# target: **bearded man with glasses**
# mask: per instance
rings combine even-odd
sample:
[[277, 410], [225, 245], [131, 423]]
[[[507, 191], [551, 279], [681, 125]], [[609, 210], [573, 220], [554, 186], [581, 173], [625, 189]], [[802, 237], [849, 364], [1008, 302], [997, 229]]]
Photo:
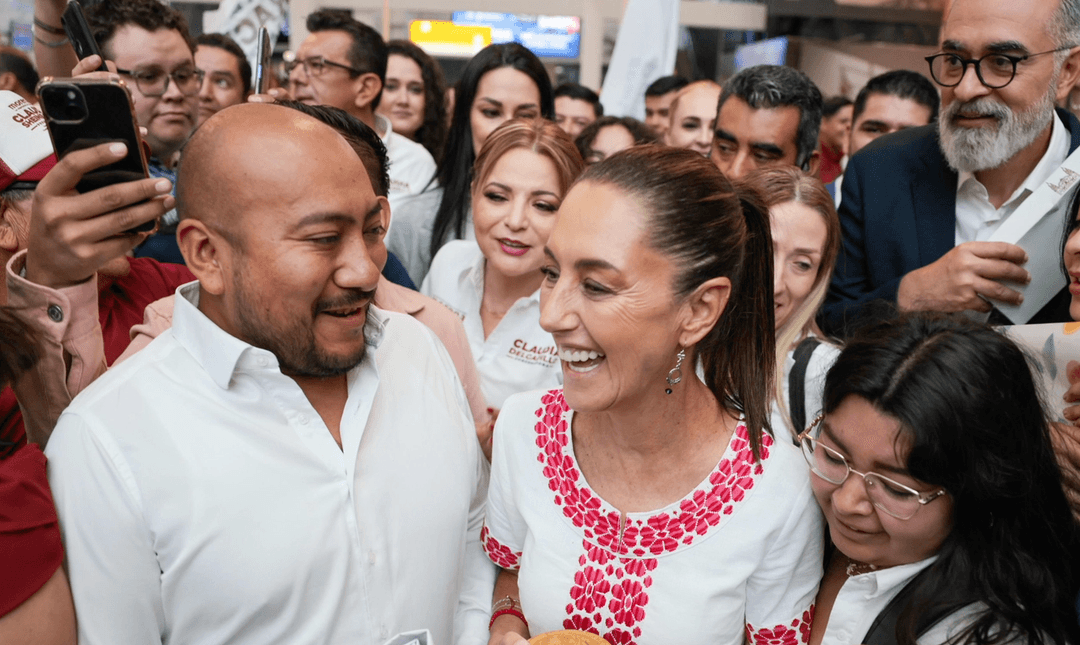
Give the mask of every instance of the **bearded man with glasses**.
[[[1063, 109], [1055, 111], [1054, 104], [1065, 98], [1080, 76], [1080, 0], [950, 0], [944, 14], [938, 53], [927, 58], [929, 75], [941, 89], [941, 112], [938, 123], [881, 137], [852, 157], [845, 174], [839, 211], [844, 240], [823, 312], [825, 331], [841, 336], [880, 309], [868, 305], [882, 299], [906, 310], [990, 312], [990, 322], [1008, 322], [993, 305], [1021, 303], [1021, 293], [1012, 287], [1029, 283], [1034, 262], [1018, 245], [988, 241], [994, 233], [1080, 144], [1080, 121]], [[1060, 292], [1026, 323], [1068, 321], [1069, 295], [1063, 278]], [[1045, 251], [1059, 255], [1057, 247]]]
[[[131, 93], [138, 123], [147, 130], [145, 139], [151, 150], [149, 168], [151, 176], [167, 178], [175, 184], [176, 154], [195, 128], [197, 121], [198, 98], [203, 72], [196, 68], [194, 58], [195, 44], [189, 34], [185, 18], [176, 10], [156, 0], [118, 0], [98, 3], [87, 9], [87, 20], [105, 58], [113, 61]], [[174, 210], [162, 217], [159, 231], [135, 251], [137, 257], [151, 257], [164, 262], [185, 263], [176, 242], [175, 231], [178, 220]]]

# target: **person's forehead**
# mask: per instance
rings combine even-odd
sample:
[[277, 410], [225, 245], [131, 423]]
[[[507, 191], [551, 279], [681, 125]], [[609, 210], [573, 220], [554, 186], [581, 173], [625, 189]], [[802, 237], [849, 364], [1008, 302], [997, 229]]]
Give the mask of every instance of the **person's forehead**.
[[950, 7], [941, 30], [940, 45], [947, 49], [959, 49], [973, 55], [985, 52], [990, 45], [1012, 42], [1017, 42], [1034, 51], [1042, 51], [1052, 46], [1047, 26], [1060, 0], [1026, 0], [1019, 2], [1012, 0], [955, 0]]
[[556, 109], [559, 112], [581, 114], [592, 114], [593, 108], [592, 104], [584, 100], [566, 96], [561, 96], [555, 99]]
[[409, 80], [422, 80], [422, 71], [419, 65], [410, 57], [399, 54], [390, 54], [388, 58], [388, 63], [387, 76], [391, 75]]
[[481, 78], [477, 87], [477, 98], [492, 98], [501, 102], [505, 105], [516, 105], [539, 102], [539, 91], [531, 77], [519, 70], [509, 67], [501, 67], [487, 72]]
[[162, 29], [150, 31], [136, 25], [129, 24], [118, 28], [108, 45], [109, 51], [118, 67], [125, 69], [155, 65], [170, 69], [187, 62], [193, 62], [193, 55], [186, 41], [178, 31], [171, 29]]
[[223, 49], [211, 45], [199, 44], [195, 54], [195, 61], [197, 66], [209, 74], [216, 72], [229, 72], [239, 77], [239, 72], [240, 64], [235, 55]]
[[792, 106], [783, 106], [771, 108], [753, 108], [738, 96], [730, 96], [719, 112], [716, 128], [724, 131], [738, 140], [753, 143], [769, 143], [782, 148], [795, 148], [797, 143], [798, 129], [801, 114], [799, 108]]
[[929, 123], [930, 115], [930, 108], [910, 99], [887, 94], [873, 93], [868, 96], [863, 111], [859, 116], [855, 124], [856, 126], [870, 120], [891, 123], [901, 123], [907, 125], [925, 125]]
[[609, 154], [615, 150], [620, 150], [634, 145], [634, 140], [632, 134], [623, 126], [619, 124], [613, 124], [601, 128], [597, 133], [592, 146], [595, 149], [605, 152]]
[[710, 119], [715, 115], [715, 107], [719, 99], [720, 93], [719, 88], [712, 88], [704, 87], [694, 89], [682, 96], [679, 100], [678, 104], [675, 109], [679, 115], [684, 115], [689, 114], [698, 115], [707, 114]]
[[352, 45], [352, 37], [347, 32], [340, 30], [326, 30], [310, 33], [302, 43], [297, 52], [299, 58], [304, 59], [314, 56], [322, 56], [333, 62], [345, 62], [348, 51]]

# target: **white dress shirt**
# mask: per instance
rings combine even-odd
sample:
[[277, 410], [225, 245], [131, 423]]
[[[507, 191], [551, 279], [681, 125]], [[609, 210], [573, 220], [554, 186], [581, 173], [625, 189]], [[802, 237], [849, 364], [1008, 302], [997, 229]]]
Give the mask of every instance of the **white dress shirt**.
[[441, 302], [457, 313], [462, 319], [481, 380], [481, 389], [490, 406], [500, 409], [507, 397], [517, 393], [560, 386], [562, 382], [562, 371], [554, 338], [540, 326], [539, 290], [515, 302], [486, 340], [480, 311], [484, 288], [485, 259], [476, 241], [456, 240], [444, 245], [436, 255], [421, 287], [421, 292]]
[[341, 448], [295, 381], [280, 372], [275, 355], [230, 336], [198, 310], [199, 284], [194, 282], [177, 290], [173, 327], [83, 391], [60, 418], [48, 447], [50, 481], [62, 527], [81, 644], [158, 643], [329, 643], [377, 645], [398, 632], [428, 627], [438, 645], [484, 641], [494, 575], [479, 546], [486, 481], [469, 409], [453, 365], [432, 332], [408, 316], [369, 308], [364, 360], [347, 374], [348, 396], [340, 427]]
[[381, 115], [375, 114], [376, 128], [386, 146], [389, 164], [389, 183], [388, 198], [392, 213], [406, 198], [421, 193], [433, 178], [436, 171], [436, 163], [427, 149], [421, 144], [411, 140], [404, 136], [393, 132], [390, 120]]
[[1055, 112], [1053, 116], [1052, 134], [1048, 148], [1039, 162], [1024, 181], [1000, 208], [995, 208], [989, 200], [988, 190], [971, 173], [965, 172], [959, 173], [956, 200], [956, 224], [955, 241], [956, 245], [967, 242], [987, 240], [1039, 185], [1047, 179], [1065, 160], [1069, 154], [1070, 138], [1069, 132]]
[[937, 555], [918, 562], [897, 566], [848, 577], [841, 588], [834, 602], [822, 640], [821, 645], [856, 645], [863, 642], [871, 626], [878, 615], [901, 590], [917, 575], [936, 560]]

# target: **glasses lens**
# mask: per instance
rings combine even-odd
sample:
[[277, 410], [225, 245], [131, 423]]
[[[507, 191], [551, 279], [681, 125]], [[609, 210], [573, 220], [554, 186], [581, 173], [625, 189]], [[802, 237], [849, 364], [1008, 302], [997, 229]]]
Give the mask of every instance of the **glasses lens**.
[[1013, 78], [1016, 69], [1015, 62], [1011, 58], [1000, 55], [991, 54], [980, 59], [979, 63], [983, 81], [988, 87], [995, 88], [999, 88], [1008, 84]]
[[160, 96], [166, 91], [169, 76], [160, 70], [151, 70], [147, 71], [137, 71], [133, 73], [136, 84], [140, 92], [149, 97]]
[[199, 90], [204, 74], [202, 70], [190, 69], [176, 70], [172, 75], [173, 81], [181, 92], [188, 95], [196, 93]]
[[834, 484], [840, 484], [845, 480], [848, 474], [848, 466], [842, 455], [822, 445], [810, 437], [805, 437], [802, 443], [803, 453], [813, 472], [827, 481]]
[[887, 478], [874, 473], [870, 473], [865, 476], [866, 488], [869, 496], [874, 505], [890, 515], [899, 519], [909, 519], [914, 516], [920, 506], [918, 494], [904, 486]]
[[965, 68], [962, 58], [956, 55], [950, 54], [943, 54], [934, 57], [931, 63], [931, 73], [935, 80], [940, 84], [946, 86], [951, 86], [959, 83], [963, 75]]

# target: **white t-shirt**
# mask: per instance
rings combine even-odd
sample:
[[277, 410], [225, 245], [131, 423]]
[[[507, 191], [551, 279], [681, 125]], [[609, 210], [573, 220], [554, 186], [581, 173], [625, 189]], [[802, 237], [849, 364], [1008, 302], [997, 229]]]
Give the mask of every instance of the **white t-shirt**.
[[612, 643], [650, 645], [741, 645], [746, 637], [752, 645], [807, 643], [815, 596], [822, 573], [823, 519], [810, 491], [809, 470], [792, 442], [763, 438], [762, 462], [754, 463], [745, 426], [740, 422], [723, 456], [709, 476], [681, 500], [656, 511], [623, 515], [590, 489], [575, 460], [572, 436], [573, 415], [559, 390], [521, 394], [508, 399], [495, 426], [491, 478], [483, 541], [489, 558], [504, 569], [517, 570], [521, 604], [533, 635], [555, 630], [580, 629], [599, 634]]
[[540, 327], [539, 289], [529, 297], [519, 299], [485, 340], [480, 310], [484, 286], [485, 258], [475, 241], [457, 240], [446, 243], [436, 255], [421, 287], [421, 292], [443, 303], [461, 317], [480, 376], [482, 391], [490, 406], [499, 409], [507, 398], [516, 393], [559, 386], [562, 382], [562, 370], [553, 336]]
[[439, 645], [477, 643], [486, 639], [494, 571], [479, 544], [487, 476], [463, 389], [445, 349], [431, 331], [409, 316], [369, 308], [364, 359], [348, 373], [348, 397], [340, 423], [340, 448], [296, 381], [282, 374], [275, 355], [229, 335], [198, 310], [199, 283], [179, 288], [171, 327], [144, 349], [96, 380], [63, 413], [47, 448], [50, 482], [62, 528], [80, 643], [87, 645], [130, 643], [307, 643], [379, 645], [398, 632], [427, 627]]
[[392, 214], [405, 198], [421, 193], [432, 179], [436, 171], [435, 161], [424, 146], [392, 131], [391, 122], [383, 116], [376, 114], [376, 129], [380, 133], [387, 150], [390, 182], [388, 197]]

